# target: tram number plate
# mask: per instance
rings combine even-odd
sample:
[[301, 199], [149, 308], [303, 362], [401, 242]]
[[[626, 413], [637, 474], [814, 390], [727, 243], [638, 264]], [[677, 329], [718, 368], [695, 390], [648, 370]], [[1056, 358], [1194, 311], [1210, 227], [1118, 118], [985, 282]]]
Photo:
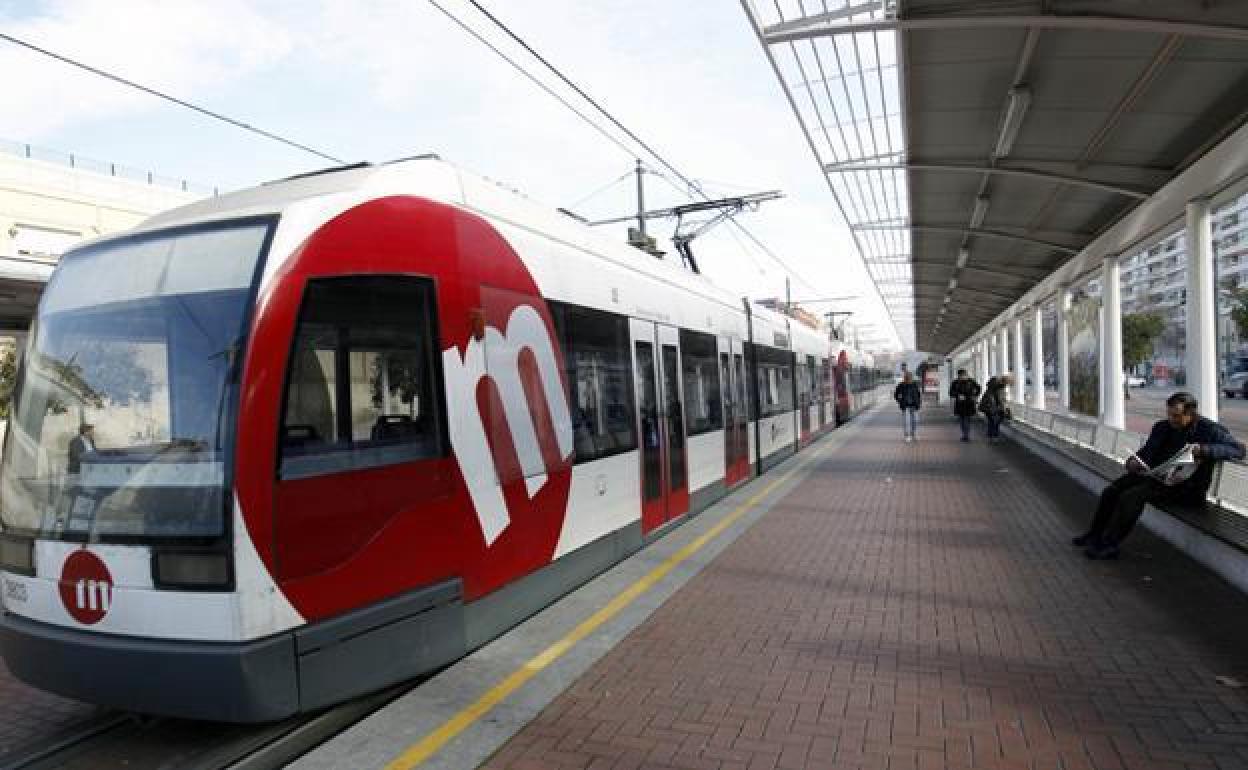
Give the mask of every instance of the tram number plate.
[[4, 596], [6, 601], [25, 603], [28, 601], [28, 597], [27, 586], [23, 583], [9, 579], [4, 579]]

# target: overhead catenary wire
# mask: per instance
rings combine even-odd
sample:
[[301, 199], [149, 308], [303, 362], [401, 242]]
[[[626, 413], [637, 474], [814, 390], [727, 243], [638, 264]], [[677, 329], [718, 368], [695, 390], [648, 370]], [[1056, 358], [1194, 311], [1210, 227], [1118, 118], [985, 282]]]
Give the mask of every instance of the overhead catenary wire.
[[[691, 197], [695, 195], [705, 201], [712, 200], [699, 186], [595, 100], [583, 89], [537, 51], [504, 22], [492, 13], [477, 0], [467, 1], [493, 24], [595, 109], [661, 165], [678, 178], [686, 187]], [[728, 221], [794, 278], [812, 288], [816, 288], [815, 284], [808, 280], [765, 245], [750, 231], [730, 216]], [[450, 15], [433, 0], [428, 1], [445, 14]], [[472, 31], [473, 37], [485, 43], [479, 34]], [[497, 51], [495, 47], [487, 43], [491, 49]], [[457, 20], [461, 27], [468, 28]], [[533, 78], [526, 72], [527, 77]]]
[[575, 209], [590, 200], [609, 189], [634, 176], [636, 172], [632, 168], [622, 175], [590, 192], [570, 205], [569, 208]]
[[630, 148], [587, 116], [549, 86], [531, 73], [483, 36], [445, 8], [435, 0], [427, 0], [430, 4], [462, 30], [490, 50], [514, 69], [570, 111], [577, 115], [584, 122], [630, 157], [636, 157], [637, 153], [634, 148]]
[[345, 164], [347, 161], [302, 143], [250, 124], [180, 98], [70, 57], [50, 50], [8, 34], [0, 33], [0, 39], [122, 85], [140, 91], [221, 122], [313, 155], [337, 164]]

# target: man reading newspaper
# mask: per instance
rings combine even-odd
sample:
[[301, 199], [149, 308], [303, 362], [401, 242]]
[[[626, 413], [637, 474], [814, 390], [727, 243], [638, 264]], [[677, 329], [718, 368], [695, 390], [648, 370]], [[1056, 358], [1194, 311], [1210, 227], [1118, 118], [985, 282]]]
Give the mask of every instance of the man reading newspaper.
[[1211, 481], [1215, 463], [1222, 460], [1239, 460], [1245, 457], [1245, 446], [1233, 437], [1226, 428], [1214, 421], [1198, 415], [1198, 402], [1191, 393], [1177, 392], [1166, 400], [1167, 417], [1153, 425], [1146, 443], [1126, 461], [1126, 473], [1103, 490], [1090, 530], [1072, 539], [1073, 545], [1085, 547], [1085, 555], [1093, 559], [1112, 559], [1118, 557], [1121, 544], [1136, 524], [1146, 504], [1203, 504]]

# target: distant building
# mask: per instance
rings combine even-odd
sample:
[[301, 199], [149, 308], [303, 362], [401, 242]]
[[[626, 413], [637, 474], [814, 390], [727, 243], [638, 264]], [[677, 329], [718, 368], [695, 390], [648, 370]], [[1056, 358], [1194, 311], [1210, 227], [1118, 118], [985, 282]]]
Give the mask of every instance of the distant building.
[[28, 327], [44, 284], [60, 256], [79, 241], [131, 228], [153, 214], [214, 194], [215, 190], [143, 171], [22, 144], [0, 141], [0, 336], [19, 334]]
[[[1185, 232], [1181, 230], [1122, 260], [1122, 313], [1157, 313], [1165, 319], [1166, 329], [1154, 345], [1153, 368], [1169, 370], [1180, 369], [1183, 365], [1186, 341], [1186, 312], [1187, 260]], [[1248, 195], [1244, 195], [1214, 212], [1212, 228], [1218, 291], [1248, 285]], [[1230, 317], [1230, 303], [1218, 302], [1219, 353], [1225, 358], [1232, 356], [1247, 341], [1241, 340]]]
[[[216, 190], [114, 164], [86, 159], [74, 155], [0, 140], [0, 356], [17, 346], [19, 355], [43, 288], [60, 256], [78, 242], [131, 228], [156, 213], [215, 194]], [[0, 443], [5, 433], [5, 422], [0, 419]]]

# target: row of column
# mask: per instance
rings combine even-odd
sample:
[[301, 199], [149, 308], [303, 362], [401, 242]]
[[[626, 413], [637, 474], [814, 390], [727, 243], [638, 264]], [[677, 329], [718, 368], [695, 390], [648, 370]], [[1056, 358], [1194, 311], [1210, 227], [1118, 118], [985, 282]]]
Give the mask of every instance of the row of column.
[[[1189, 203], [1186, 209], [1187, 258], [1186, 353], [1187, 389], [1199, 399], [1202, 415], [1217, 419], [1216, 307], [1210, 202], [1203, 200]], [[1043, 329], [1042, 308], [1047, 299], [981, 335], [964, 353], [969, 354], [969, 367], [981, 383], [998, 374], [1013, 373], [1014, 383], [1009, 395], [1011, 400], [1038, 408], [1045, 408]], [[1101, 422], [1120, 430], [1125, 428], [1124, 380], [1121, 327], [1121, 274], [1119, 254], [1106, 257], [1102, 265], [1102, 308], [1100, 320], [1100, 346]], [[1056, 295], [1058, 393], [1061, 410], [1070, 408], [1069, 331], [1068, 315], [1071, 304], [1071, 288], [1063, 285]], [[1031, 312], [1031, 388], [1028, 392], [1025, 375], [1023, 333], [1026, 313]]]

